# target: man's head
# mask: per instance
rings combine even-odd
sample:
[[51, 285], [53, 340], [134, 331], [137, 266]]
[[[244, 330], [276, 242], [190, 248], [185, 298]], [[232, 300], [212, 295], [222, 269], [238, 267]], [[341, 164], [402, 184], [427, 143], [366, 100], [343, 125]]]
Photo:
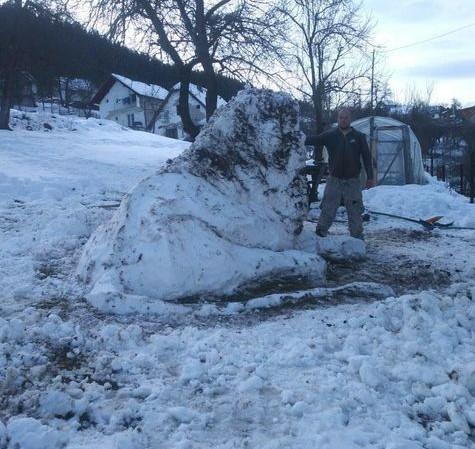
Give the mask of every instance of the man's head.
[[338, 124], [339, 128], [344, 130], [349, 128], [351, 124], [351, 114], [350, 110], [346, 108], [342, 108], [338, 113]]

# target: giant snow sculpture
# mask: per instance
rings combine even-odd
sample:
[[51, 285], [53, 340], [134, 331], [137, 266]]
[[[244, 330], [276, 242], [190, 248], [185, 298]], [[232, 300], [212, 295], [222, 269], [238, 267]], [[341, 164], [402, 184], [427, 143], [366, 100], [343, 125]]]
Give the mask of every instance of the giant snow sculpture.
[[233, 295], [264, 283], [290, 277], [305, 278], [309, 283], [317, 284], [324, 278], [325, 264], [318, 255], [296, 250], [296, 240], [306, 212], [305, 181], [298, 173], [306, 162], [302, 135], [299, 130], [297, 105], [288, 95], [262, 90], [248, 89], [240, 93], [230, 103], [219, 109], [188, 150], [151, 176], [139, 183], [126, 197], [110, 222], [98, 229], [86, 245], [79, 264], [78, 274], [91, 287], [87, 298], [96, 306], [113, 310], [119, 303], [136, 302], [142, 298], [166, 300]]

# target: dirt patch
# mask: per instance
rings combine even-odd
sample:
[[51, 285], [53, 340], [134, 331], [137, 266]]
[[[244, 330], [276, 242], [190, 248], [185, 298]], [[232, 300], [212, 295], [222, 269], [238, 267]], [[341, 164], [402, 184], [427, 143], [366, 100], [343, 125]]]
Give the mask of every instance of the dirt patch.
[[367, 257], [364, 261], [352, 262], [332, 262], [328, 264], [327, 279], [330, 287], [352, 282], [376, 282], [388, 285], [398, 294], [410, 293], [430, 288], [437, 288], [449, 285], [452, 281], [450, 272], [435, 266], [430, 260], [418, 259], [413, 256], [407, 255], [407, 250], [414, 242], [435, 240], [439, 237], [426, 231], [395, 229], [371, 233], [366, 235], [367, 251]]

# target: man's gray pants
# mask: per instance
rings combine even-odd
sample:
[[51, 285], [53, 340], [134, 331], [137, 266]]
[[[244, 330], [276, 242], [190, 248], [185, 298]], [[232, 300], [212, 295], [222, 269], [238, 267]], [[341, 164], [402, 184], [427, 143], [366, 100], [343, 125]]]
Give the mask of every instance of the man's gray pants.
[[351, 236], [357, 238], [363, 238], [363, 227], [362, 214], [364, 210], [362, 198], [361, 178], [342, 179], [328, 176], [326, 185], [321, 205], [321, 213], [317, 227], [317, 232], [322, 235], [326, 235], [335, 218], [337, 210], [343, 200], [348, 216], [348, 225]]

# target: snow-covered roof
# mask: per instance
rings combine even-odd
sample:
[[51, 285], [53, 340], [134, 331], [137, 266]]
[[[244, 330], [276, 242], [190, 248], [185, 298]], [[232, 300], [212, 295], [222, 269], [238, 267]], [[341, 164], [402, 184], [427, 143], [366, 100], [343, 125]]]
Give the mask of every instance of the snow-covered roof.
[[[189, 88], [189, 93], [195, 97], [198, 101], [204, 105], [206, 104], [206, 88], [190, 83]], [[217, 106], [218, 108], [226, 104], [226, 102], [222, 97], [218, 96], [217, 102]], [[176, 83], [172, 88], [171, 91], [179, 91], [180, 89], [180, 83]]]
[[164, 100], [168, 94], [168, 91], [164, 88], [160, 86], [152, 84], [148, 84], [141, 82], [132, 80], [128, 78], [121, 75], [115, 74], [111, 74], [114, 78], [132, 90], [139, 95]]
[[60, 77], [60, 82], [62, 87], [64, 87], [67, 82], [69, 83], [69, 87], [70, 89], [85, 90], [89, 89], [91, 87], [91, 83], [89, 80], [81, 78], [73, 78], [73, 79], [65, 77]]

